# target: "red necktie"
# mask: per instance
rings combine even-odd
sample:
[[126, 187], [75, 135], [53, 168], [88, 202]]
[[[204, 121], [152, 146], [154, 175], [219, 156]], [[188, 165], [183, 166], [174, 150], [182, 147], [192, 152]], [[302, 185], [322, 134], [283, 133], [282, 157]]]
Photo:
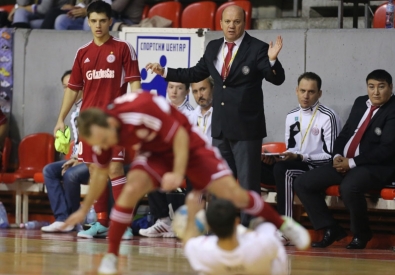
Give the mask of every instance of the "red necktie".
[[351, 142], [346, 155], [347, 158], [353, 158], [355, 155], [356, 150], [369, 123], [372, 117], [373, 111], [380, 107], [378, 106], [371, 106], [368, 115], [358, 130], [353, 139]]
[[227, 76], [229, 71], [229, 67], [232, 56], [232, 52], [233, 48], [235, 45], [235, 43], [233, 43], [225, 42], [226, 46], [227, 44], [228, 50], [227, 55], [226, 55], [222, 69], [221, 74], [222, 79], [225, 80]]

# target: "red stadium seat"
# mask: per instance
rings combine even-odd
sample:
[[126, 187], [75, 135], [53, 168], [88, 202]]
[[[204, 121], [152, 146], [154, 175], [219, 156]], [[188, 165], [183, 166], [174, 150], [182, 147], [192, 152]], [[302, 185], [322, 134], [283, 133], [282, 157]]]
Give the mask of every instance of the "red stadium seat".
[[374, 14], [373, 21], [372, 26], [373, 24], [373, 28], [385, 28], [386, 15], [386, 11], [387, 3], [384, 3], [377, 8]]
[[269, 142], [271, 143], [266, 143], [262, 145], [262, 153], [266, 152], [269, 153], [284, 153], [282, 152], [286, 151], [286, 144], [283, 142]]
[[[271, 143], [266, 143], [262, 145], [262, 153], [266, 152], [266, 153], [270, 152], [271, 153], [281, 153], [285, 151], [286, 151], [286, 144], [283, 142], [269, 142]], [[261, 183], [260, 185], [262, 190], [266, 192], [271, 191], [276, 191], [276, 187], [277, 186], [264, 183]]]
[[163, 17], [172, 21], [172, 27], [175, 28], [180, 28], [180, 19], [182, 10], [182, 6], [181, 3], [177, 2], [164, 2], [155, 5], [149, 10], [148, 14], [148, 18], [150, 18], [156, 15], [159, 16]]
[[227, 2], [221, 5], [217, 10], [215, 17], [215, 30], [221, 30], [220, 22], [222, 15], [223, 10], [227, 7], [231, 5], [237, 5], [244, 9], [246, 13], [246, 20], [245, 29], [251, 29], [251, 20], [252, 6], [250, 2], [248, 1], [230, 1], [232, 2]]
[[148, 17], [149, 9], [150, 9], [149, 5], [145, 5], [143, 11], [142, 15], [142, 19], [144, 19]]
[[395, 188], [384, 188], [381, 190], [381, 194], [380, 194], [383, 199], [388, 200], [395, 200]]
[[215, 27], [214, 22], [215, 13], [217, 6], [215, 2], [209, 1], [202, 1], [204, 2], [199, 2], [191, 4], [185, 8], [182, 13], [181, 22], [181, 28], [208, 28], [214, 31]]
[[20, 143], [18, 149], [19, 168], [13, 173], [3, 173], [2, 178], [3, 182], [8, 183], [13, 183], [15, 180], [20, 179], [33, 178], [34, 174], [38, 172], [41, 172], [44, 166], [49, 163], [54, 162], [55, 151], [54, 144], [54, 136], [47, 133], [37, 133], [26, 136]]
[[14, 7], [14, 5], [1, 5], [0, 7], [0, 11], [5, 11], [9, 13], [11, 12]]

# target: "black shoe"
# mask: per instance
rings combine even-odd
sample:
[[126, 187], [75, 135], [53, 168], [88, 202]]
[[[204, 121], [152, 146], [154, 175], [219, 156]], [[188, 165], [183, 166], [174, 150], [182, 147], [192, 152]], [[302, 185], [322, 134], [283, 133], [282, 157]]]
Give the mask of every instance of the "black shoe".
[[369, 241], [371, 240], [372, 236], [368, 237], [364, 237], [355, 235], [352, 240], [346, 247], [348, 249], [364, 249]]
[[323, 239], [319, 242], [313, 242], [311, 246], [313, 247], [317, 247], [322, 248], [326, 247], [332, 244], [336, 241], [338, 241], [346, 237], [347, 235], [346, 231], [342, 228], [339, 226], [335, 227], [331, 227], [326, 229], [324, 235]]

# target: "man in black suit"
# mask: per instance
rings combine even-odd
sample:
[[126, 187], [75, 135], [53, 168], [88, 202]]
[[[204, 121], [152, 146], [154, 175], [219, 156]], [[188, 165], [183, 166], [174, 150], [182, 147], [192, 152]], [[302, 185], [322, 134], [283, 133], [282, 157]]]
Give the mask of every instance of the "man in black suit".
[[[242, 186], [246, 189], [260, 193], [260, 164], [262, 139], [266, 136], [266, 132], [263, 102], [262, 81], [263, 79], [276, 85], [281, 85], [285, 79], [284, 69], [277, 57], [282, 47], [282, 38], [278, 36], [275, 45], [270, 41], [270, 45], [251, 36], [245, 32], [245, 10], [235, 5], [226, 8], [223, 12], [220, 23], [225, 37], [210, 41], [203, 56], [195, 66], [187, 69], [180, 69], [162, 68], [158, 63], [146, 65], [146, 69], [166, 77], [166, 81], [189, 82], [199, 82], [210, 76], [214, 79], [212, 126], [213, 145], [218, 148]], [[242, 222], [245, 226], [249, 223], [250, 217], [243, 215]]]
[[354, 236], [351, 242], [347, 245], [347, 249], [363, 249], [372, 237], [372, 233], [369, 226], [366, 200], [364, 194], [369, 190], [380, 189], [386, 184], [390, 183], [395, 170], [395, 98], [392, 93], [393, 86], [391, 74], [383, 70], [375, 70], [368, 75], [366, 79], [368, 96], [359, 96], [355, 101], [348, 119], [346, 123], [335, 142], [333, 153], [333, 163], [310, 171], [297, 178], [294, 184], [295, 191], [302, 202], [315, 229], [325, 229], [324, 237], [321, 241], [312, 243], [312, 247], [326, 247], [347, 236], [345, 230], [339, 226], [333, 218], [325, 202], [325, 189], [331, 185], [339, 184], [342, 199], [350, 214], [351, 230]]

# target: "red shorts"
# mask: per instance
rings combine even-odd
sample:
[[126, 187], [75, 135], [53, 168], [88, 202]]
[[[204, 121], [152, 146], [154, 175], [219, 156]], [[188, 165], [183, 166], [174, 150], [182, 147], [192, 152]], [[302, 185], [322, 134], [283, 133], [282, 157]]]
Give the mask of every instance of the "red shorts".
[[[79, 142], [78, 157], [78, 161], [86, 163], [95, 163], [97, 162], [93, 160], [93, 158], [95, 154], [92, 149], [92, 146], [89, 145], [81, 140]], [[112, 157], [111, 161], [114, 162], [124, 162], [125, 156], [125, 151], [124, 147], [116, 146], [112, 148]]]
[[[201, 147], [193, 151], [190, 151], [189, 160], [187, 167], [186, 175], [191, 182], [194, 189], [201, 190], [206, 188], [209, 183], [224, 176], [233, 175], [226, 162], [221, 156], [217, 148], [209, 146], [205, 147]], [[163, 175], [167, 172], [171, 172], [173, 168], [173, 154], [153, 154], [149, 152], [141, 153], [133, 160], [130, 170], [138, 169], [147, 172], [153, 180], [155, 187], [159, 188]]]

